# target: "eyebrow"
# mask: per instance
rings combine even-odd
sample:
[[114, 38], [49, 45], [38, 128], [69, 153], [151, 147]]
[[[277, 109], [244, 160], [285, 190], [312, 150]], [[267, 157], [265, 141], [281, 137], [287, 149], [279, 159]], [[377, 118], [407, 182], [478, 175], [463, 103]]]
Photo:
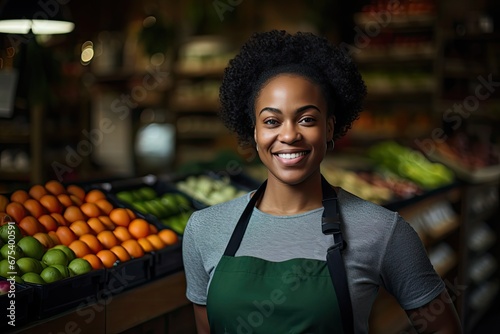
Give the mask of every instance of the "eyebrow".
[[[311, 108], [316, 110], [321, 113], [321, 110], [317, 107], [314, 105], [306, 105], [299, 108], [294, 112], [297, 113], [297, 114], [303, 112], [304, 110], [311, 109]], [[269, 107], [265, 107], [259, 112], [259, 116], [262, 112], [267, 111], [274, 113], [282, 114], [282, 112], [280, 109]]]

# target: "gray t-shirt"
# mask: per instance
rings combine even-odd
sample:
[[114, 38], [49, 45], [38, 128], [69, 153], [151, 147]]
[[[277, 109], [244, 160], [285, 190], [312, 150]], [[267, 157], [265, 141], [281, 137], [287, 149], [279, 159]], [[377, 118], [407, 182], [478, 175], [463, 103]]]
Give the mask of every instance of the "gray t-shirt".
[[[445, 288], [445, 284], [432, 267], [421, 241], [413, 228], [396, 213], [359, 198], [352, 194], [340, 189], [338, 193], [341, 214], [343, 219], [343, 234], [348, 246], [343, 252], [354, 315], [356, 333], [367, 333], [370, 311], [380, 285], [394, 295], [404, 309], [413, 309], [424, 305], [439, 295]], [[283, 261], [294, 258], [306, 258], [326, 261], [326, 251], [333, 242], [332, 236], [323, 234], [321, 228], [322, 208], [291, 216], [273, 216], [255, 208], [236, 256], [252, 256], [272, 261]], [[231, 201], [209, 207], [193, 213], [185, 230], [183, 241], [183, 256], [187, 285], [187, 298], [195, 304], [205, 305], [210, 280], [231, 236], [235, 226], [250, 198], [250, 193]]]

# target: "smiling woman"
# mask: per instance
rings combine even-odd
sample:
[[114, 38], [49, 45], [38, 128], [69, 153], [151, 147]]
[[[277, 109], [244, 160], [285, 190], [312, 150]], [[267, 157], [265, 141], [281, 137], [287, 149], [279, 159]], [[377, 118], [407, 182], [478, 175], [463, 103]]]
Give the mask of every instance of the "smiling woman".
[[184, 265], [187, 282], [187, 296], [194, 304], [198, 333], [367, 333], [370, 312], [380, 286], [396, 297], [419, 332], [461, 333], [460, 324], [452, 303], [444, 303], [442, 312], [431, 319], [425, 317], [434, 301], [449, 300], [445, 285], [432, 266], [417, 234], [399, 214], [359, 198], [340, 188], [331, 186], [321, 174], [320, 166], [328, 148], [348, 131], [361, 110], [366, 88], [354, 64], [346, 54], [323, 38], [307, 33], [288, 34], [282, 30], [254, 34], [226, 69], [220, 91], [221, 117], [228, 128], [236, 133], [241, 143], [254, 145], [262, 162], [267, 168], [267, 180], [255, 191], [233, 200], [193, 213], [184, 231], [183, 246]]

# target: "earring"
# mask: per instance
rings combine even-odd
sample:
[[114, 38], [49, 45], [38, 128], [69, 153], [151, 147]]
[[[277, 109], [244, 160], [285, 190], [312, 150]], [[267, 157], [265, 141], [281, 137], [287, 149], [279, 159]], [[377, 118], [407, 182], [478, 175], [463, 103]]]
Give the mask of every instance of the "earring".
[[256, 146], [256, 151], [259, 151], [257, 143], [256, 145], [255, 148]]
[[331, 141], [327, 143], [327, 147], [330, 142], [331, 142], [330, 150], [333, 150], [335, 145], [333, 138]]

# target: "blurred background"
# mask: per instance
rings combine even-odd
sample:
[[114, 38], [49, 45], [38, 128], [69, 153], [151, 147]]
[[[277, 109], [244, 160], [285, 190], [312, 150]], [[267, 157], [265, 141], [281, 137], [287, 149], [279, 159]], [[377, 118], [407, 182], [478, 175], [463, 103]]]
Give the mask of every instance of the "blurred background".
[[[433, 209], [428, 201], [412, 211], [425, 209], [433, 214], [424, 218], [407, 211], [414, 227], [447, 221], [452, 223], [422, 231], [422, 237], [427, 236], [429, 249], [437, 248], [432, 261], [444, 263], [443, 278], [450, 269], [453, 278], [472, 272], [480, 276], [461, 280], [469, 287], [477, 286], [476, 294], [464, 295], [451, 280], [460, 311], [471, 331], [488, 311], [499, 289], [498, 246], [491, 251], [494, 256], [479, 259], [475, 271], [466, 252], [486, 240], [495, 244], [498, 236], [498, 183], [500, 172], [499, 134], [500, 106], [500, 2], [491, 0], [357, 0], [353, 1], [327, 0], [310, 1], [300, 0], [206, 0], [82, 1], [72, 0], [10, 1], [0, 0], [0, 115], [0, 191], [5, 192], [54, 179], [67, 183], [92, 181], [205, 170], [233, 172], [242, 170], [257, 181], [266, 177], [253, 148], [238, 147], [235, 137], [226, 130], [218, 118], [218, 90], [225, 67], [251, 33], [273, 29], [315, 32], [326, 37], [349, 53], [358, 65], [368, 87], [365, 109], [347, 136], [338, 141], [335, 150], [326, 158], [324, 170], [329, 179], [362, 197], [382, 204], [404, 199], [459, 182], [460, 195], [455, 196], [456, 188], [447, 188], [442, 205]], [[35, 24], [21, 33], [2, 20], [20, 18], [58, 19], [71, 24], [58, 30], [39, 29]], [[373, 328], [402, 328], [401, 322], [381, 305], [379, 317], [375, 317]], [[396, 181], [371, 172], [384, 168], [401, 177]], [[465, 252], [466, 234], [477, 231], [476, 236]], [[440, 163], [439, 167], [416, 170], [423, 164]], [[436, 247], [451, 234], [450, 247]], [[452, 219], [428, 219], [451, 213]], [[402, 165], [394, 165], [402, 156], [409, 156]]]

